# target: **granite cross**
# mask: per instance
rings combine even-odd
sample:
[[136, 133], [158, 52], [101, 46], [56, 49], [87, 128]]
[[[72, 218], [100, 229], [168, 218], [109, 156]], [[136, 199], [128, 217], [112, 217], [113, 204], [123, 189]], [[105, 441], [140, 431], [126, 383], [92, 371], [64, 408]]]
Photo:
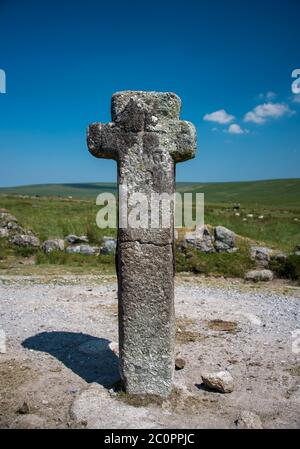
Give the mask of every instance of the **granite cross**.
[[[129, 227], [118, 228], [117, 261], [119, 314], [119, 340], [120, 370], [126, 391], [130, 394], [152, 394], [166, 397], [171, 393], [175, 359], [174, 270], [174, 214], [171, 213], [170, 227], [144, 228]], [[196, 146], [196, 134], [194, 126], [190, 123], [179, 119], [181, 104], [180, 98], [172, 93], [143, 92], [139, 91], [125, 91], [114, 94], [112, 98], [112, 122], [107, 124], [93, 123], [88, 130], [88, 143], [89, 151], [98, 158], [108, 158], [116, 160], [118, 165], [118, 184], [126, 185], [129, 195], [136, 192], [143, 193], [149, 200], [152, 193], [173, 195], [175, 188], [175, 163], [194, 158]]]

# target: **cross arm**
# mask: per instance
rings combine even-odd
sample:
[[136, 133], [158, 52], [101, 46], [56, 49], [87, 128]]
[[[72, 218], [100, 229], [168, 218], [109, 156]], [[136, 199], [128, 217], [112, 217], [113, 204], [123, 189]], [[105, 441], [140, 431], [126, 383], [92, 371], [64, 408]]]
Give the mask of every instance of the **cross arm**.
[[113, 123], [104, 124], [98, 123], [93, 123], [88, 127], [87, 134], [87, 143], [90, 153], [97, 158], [118, 159], [118, 150], [120, 138], [118, 130]]
[[191, 122], [185, 121], [180, 121], [177, 132], [176, 140], [176, 144], [174, 149], [172, 152], [172, 156], [175, 162], [182, 162], [191, 159], [195, 157], [197, 143], [196, 130], [194, 126]]

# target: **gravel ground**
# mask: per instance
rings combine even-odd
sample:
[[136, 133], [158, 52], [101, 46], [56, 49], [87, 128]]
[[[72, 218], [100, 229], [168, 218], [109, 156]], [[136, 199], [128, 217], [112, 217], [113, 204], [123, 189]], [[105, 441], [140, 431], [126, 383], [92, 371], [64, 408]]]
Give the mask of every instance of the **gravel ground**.
[[[248, 286], [244, 282], [181, 277], [176, 282], [177, 351], [186, 361], [186, 368], [175, 372], [174, 391], [170, 399], [163, 402], [142, 400], [134, 402], [133, 398], [107, 390], [118, 380], [118, 360], [113, 342], [117, 342], [117, 287], [114, 278], [86, 276], [79, 277], [65, 276], [60, 278], [8, 276], [0, 278], [0, 329], [5, 330], [7, 351], [0, 355], [0, 428], [64, 428], [69, 427], [108, 428], [234, 428], [241, 411], [250, 411], [259, 415], [264, 428], [300, 428], [300, 289], [275, 284]], [[235, 388], [231, 394], [223, 394], [206, 390], [201, 383], [201, 373], [228, 370], [234, 378]]]

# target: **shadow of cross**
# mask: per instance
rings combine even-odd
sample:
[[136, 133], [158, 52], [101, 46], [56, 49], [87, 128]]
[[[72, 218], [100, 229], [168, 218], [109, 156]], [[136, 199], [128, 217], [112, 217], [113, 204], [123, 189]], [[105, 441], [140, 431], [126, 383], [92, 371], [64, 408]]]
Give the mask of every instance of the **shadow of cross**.
[[[171, 392], [174, 369], [175, 326], [174, 317], [174, 216], [172, 203], [169, 226], [148, 227], [138, 228], [127, 223], [118, 229], [117, 268], [118, 277], [120, 368], [126, 391], [131, 394], [154, 394], [166, 397]], [[196, 146], [196, 131], [191, 123], [179, 119], [181, 100], [176, 94], [168, 93], [124, 91], [114, 94], [112, 98], [112, 122], [107, 124], [93, 123], [88, 130], [88, 143], [89, 151], [98, 158], [110, 158], [116, 160], [118, 165], [118, 185], [126, 186], [128, 198], [131, 194], [142, 193], [150, 205], [152, 194], [173, 194], [175, 190], [175, 163], [194, 158]], [[126, 214], [130, 215], [130, 206]]]

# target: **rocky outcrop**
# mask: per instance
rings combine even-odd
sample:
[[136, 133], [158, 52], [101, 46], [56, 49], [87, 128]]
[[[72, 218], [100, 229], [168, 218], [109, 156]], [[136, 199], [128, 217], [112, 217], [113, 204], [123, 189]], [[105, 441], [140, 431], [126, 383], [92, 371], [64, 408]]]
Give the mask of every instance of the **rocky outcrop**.
[[45, 253], [49, 253], [53, 251], [64, 251], [65, 244], [64, 240], [60, 239], [52, 239], [45, 241], [44, 241], [42, 245], [42, 249], [43, 249]]
[[269, 248], [261, 246], [251, 246], [250, 251], [251, 258], [255, 261], [258, 266], [265, 267], [267, 266], [271, 258], [271, 256], [273, 252], [273, 250]]
[[186, 243], [198, 250], [205, 253], [210, 253], [215, 252], [215, 249], [213, 245], [213, 238], [210, 233], [209, 228], [205, 225], [198, 227], [194, 232], [189, 232], [185, 234], [185, 239]]
[[40, 246], [40, 242], [38, 238], [32, 235], [19, 234], [14, 236], [10, 239], [10, 241], [11, 243], [17, 246], [28, 247], [38, 247]]
[[237, 249], [235, 245], [236, 236], [234, 232], [222, 226], [217, 226], [214, 231], [215, 235], [215, 247], [218, 253], [219, 252], [223, 252], [232, 253], [237, 251]]

